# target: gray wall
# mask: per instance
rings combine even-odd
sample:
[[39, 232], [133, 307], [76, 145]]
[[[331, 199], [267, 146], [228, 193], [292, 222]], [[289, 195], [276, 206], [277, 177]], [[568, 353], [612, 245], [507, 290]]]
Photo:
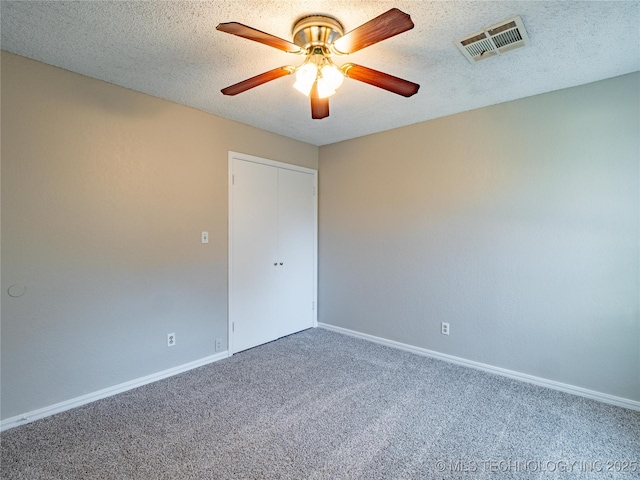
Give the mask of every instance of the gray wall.
[[[640, 400], [639, 229], [639, 73], [602, 82], [495, 106], [320, 148], [320, 321], [335, 325], [631, 399]], [[313, 168], [318, 167], [318, 148], [63, 70], [2, 52], [2, 183], [1, 398], [3, 419], [212, 355], [214, 338], [226, 339], [227, 277], [227, 151], [233, 150]], [[13, 283], [27, 286], [26, 295], [13, 299], [6, 292]], [[439, 335], [440, 321], [451, 322], [451, 336]], [[176, 331], [177, 346], [166, 348], [166, 333]], [[210, 244], [199, 244], [202, 229], [210, 232]]]
[[[222, 338], [226, 349], [227, 322], [227, 153], [232, 150], [317, 169], [318, 148], [14, 55], [2, 51], [1, 89], [2, 99], [2, 250], [1, 415], [3, 419], [215, 354], [214, 338]], [[26, 295], [12, 299], [7, 293], [10, 284], [26, 284]], [[166, 348], [166, 333], [176, 332], [177, 346]], [[200, 244], [200, 231], [210, 232], [210, 244]]]
[[[485, 108], [320, 148], [319, 321], [420, 347], [633, 400], [640, 400], [640, 235], [640, 200], [639, 177], [640, 151], [640, 74], [634, 74]], [[439, 334], [441, 321], [451, 322], [451, 336]]]

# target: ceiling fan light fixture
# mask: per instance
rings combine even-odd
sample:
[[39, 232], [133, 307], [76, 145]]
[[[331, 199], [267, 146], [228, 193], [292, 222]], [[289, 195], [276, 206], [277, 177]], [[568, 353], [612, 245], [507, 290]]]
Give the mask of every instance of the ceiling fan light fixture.
[[296, 69], [296, 81], [293, 87], [308, 97], [311, 93], [314, 83], [317, 85], [317, 94], [318, 98], [326, 98], [336, 93], [336, 90], [342, 85], [344, 78], [342, 72], [328, 57], [318, 54], [314, 54], [309, 56], [305, 62]]

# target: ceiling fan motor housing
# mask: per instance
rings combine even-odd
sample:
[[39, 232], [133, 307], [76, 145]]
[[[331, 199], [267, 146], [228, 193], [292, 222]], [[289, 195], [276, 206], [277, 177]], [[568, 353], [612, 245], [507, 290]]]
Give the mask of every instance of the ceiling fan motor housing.
[[344, 34], [343, 26], [334, 18], [322, 15], [314, 15], [301, 18], [295, 23], [293, 29], [293, 43], [304, 49], [309, 53], [313, 53], [314, 47], [320, 47], [326, 55], [329, 51], [328, 46]]

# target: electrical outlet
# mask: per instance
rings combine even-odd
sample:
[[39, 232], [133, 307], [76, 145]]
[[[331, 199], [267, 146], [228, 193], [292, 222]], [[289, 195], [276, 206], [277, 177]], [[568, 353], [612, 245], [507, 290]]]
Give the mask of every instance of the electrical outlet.
[[441, 334], [445, 335], [449, 335], [449, 323], [443, 322], [441, 324]]
[[176, 342], [176, 338], [175, 333], [171, 333], [167, 334], [167, 346], [170, 347], [175, 346]]
[[222, 350], [222, 339], [218, 338], [216, 338], [215, 341], [215, 351], [218, 352]]

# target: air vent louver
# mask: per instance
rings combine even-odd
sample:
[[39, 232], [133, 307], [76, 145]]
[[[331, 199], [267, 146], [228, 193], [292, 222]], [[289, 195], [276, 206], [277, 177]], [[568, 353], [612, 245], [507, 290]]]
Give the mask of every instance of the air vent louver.
[[488, 58], [506, 53], [515, 49], [523, 47], [530, 44], [529, 38], [520, 16], [516, 16], [490, 26], [482, 30], [466, 36], [455, 41], [456, 46], [460, 49], [464, 56], [472, 63]]

